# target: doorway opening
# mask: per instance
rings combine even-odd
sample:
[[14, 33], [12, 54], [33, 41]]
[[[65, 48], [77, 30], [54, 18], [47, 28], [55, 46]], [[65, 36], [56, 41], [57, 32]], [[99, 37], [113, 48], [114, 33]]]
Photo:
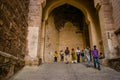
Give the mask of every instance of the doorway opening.
[[63, 50], [64, 51], [66, 47], [69, 47], [70, 51], [73, 47], [75, 50], [78, 46], [81, 50], [83, 49], [87, 46], [91, 47], [90, 46], [90, 42], [89, 33], [88, 24], [86, 22], [85, 17], [82, 11], [79, 9], [68, 4], [64, 4], [54, 9], [50, 14], [47, 21], [45, 32], [45, 41], [44, 56], [45, 62], [53, 62], [53, 55], [55, 51], [60, 52], [60, 50]]

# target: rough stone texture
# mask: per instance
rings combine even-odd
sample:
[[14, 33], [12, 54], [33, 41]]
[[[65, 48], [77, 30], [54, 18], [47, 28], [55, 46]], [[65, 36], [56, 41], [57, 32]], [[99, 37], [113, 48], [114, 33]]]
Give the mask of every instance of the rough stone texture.
[[[108, 36], [107, 35], [108, 40], [110, 53], [110, 57], [114, 59], [109, 59], [108, 61], [108, 65], [113, 68], [119, 71], [120, 71], [120, 67], [119, 62], [120, 64], [119, 60], [120, 61], [119, 59], [120, 55], [120, 45], [119, 40], [120, 42], [119, 36], [120, 32], [119, 31], [116, 33], [117, 35], [116, 37], [115, 32], [117, 30], [119, 30], [120, 26], [119, 27], [120, 19], [120, 15], [119, 17], [120, 11], [120, 7], [119, 9], [120, 5], [119, 6], [120, 2], [119, 0], [107, 0], [109, 1], [106, 0], [106, 3], [103, 2], [104, 8], [104, 13], [106, 14], [104, 14], [106, 21], [105, 20], [106, 25], [106, 29]], [[108, 25], [109, 22], [110, 25]], [[104, 7], [105, 6], [106, 4], [106, 7]], [[110, 28], [111, 25], [111, 30]], [[110, 19], [107, 19], [108, 18]]]
[[0, 49], [1, 51], [9, 53], [17, 57], [19, 57], [23, 58], [26, 52], [26, 44], [27, 40], [26, 42], [27, 30], [27, 26], [28, 26], [27, 22], [28, 8], [29, 0], [20, 0], [22, 1], [16, 0], [1, 0], [0, 3]]
[[84, 19], [85, 17], [82, 11], [77, 8], [73, 6], [68, 4], [63, 4], [65, 5], [62, 5], [56, 8], [52, 11], [54, 18], [54, 22], [57, 30], [62, 29], [60, 28], [64, 26], [66, 22], [70, 22], [75, 26], [79, 29], [77, 30], [83, 30], [84, 23]]
[[9, 80], [120, 80], [120, 73], [114, 70], [107, 67], [102, 66], [102, 67], [101, 71], [97, 71], [99, 70], [93, 68], [93, 67], [88, 68], [84, 65], [86, 64], [73, 64], [57, 63], [49, 63], [51, 64], [45, 63], [47, 64], [44, 64], [38, 67], [26, 67], [16, 75], [12, 78]]
[[120, 45], [119, 41], [120, 41], [119, 35], [120, 34], [116, 33], [118, 38], [118, 41], [115, 34], [115, 32], [118, 28], [119, 30], [120, 15], [119, 17], [120, 9], [119, 11], [120, 7], [119, 9], [120, 4], [119, 6], [120, 1], [118, 0], [94, 0], [96, 3], [97, 6], [97, 1], [99, 3], [100, 7], [99, 13], [100, 21], [102, 28], [101, 26], [102, 32], [102, 34], [107, 34], [105, 35], [107, 36], [103, 35], [103, 41], [104, 39], [103, 44], [104, 42], [108, 44], [104, 44], [105, 48], [104, 49], [106, 59], [108, 59], [108, 63], [107, 64], [111, 67], [117, 70], [119, 70], [119, 65], [120, 67], [119, 62], [120, 64], [119, 60], [120, 54], [120, 49], [119, 45]]
[[46, 36], [45, 39], [45, 49], [44, 54], [45, 62], [52, 62], [54, 60], [53, 55], [56, 50], [59, 54], [60, 50], [64, 50], [63, 51], [67, 48], [65, 47], [69, 47], [70, 51], [73, 47], [75, 50], [78, 46], [79, 47], [81, 51], [83, 49], [87, 46], [85, 45], [87, 40], [89, 39], [87, 37], [85, 41], [84, 38], [85, 36], [88, 37], [88, 33], [84, 33], [84, 36], [83, 33], [84, 31], [87, 32], [87, 29], [83, 31], [79, 32], [78, 28], [75, 26], [70, 22], [66, 22], [64, 26], [62, 26], [62, 28], [58, 31], [55, 26], [54, 21], [54, 19], [52, 15], [51, 15], [48, 20], [46, 25], [45, 36]]
[[41, 23], [41, 21], [40, 21], [42, 17], [42, 15], [41, 4], [43, 0], [30, 0], [29, 11], [28, 21], [28, 25], [31, 27], [39, 27]]
[[119, 17], [120, 11], [120, 0], [110, 0], [110, 4], [112, 8], [112, 14], [114, 22], [114, 27], [117, 37], [118, 41], [118, 45], [116, 45], [116, 48], [119, 50], [117, 51], [119, 54], [117, 55], [120, 55], [120, 16]]
[[[27, 29], [28, 25], [27, 22], [28, 14], [28, 10], [29, 0], [0, 0], [0, 51], [1, 51], [6, 53], [6, 55], [2, 55], [1, 56], [1, 52], [0, 53], [0, 80], [4, 80], [8, 78], [18, 71], [19, 70], [24, 66], [24, 60], [22, 61], [19, 59], [24, 59], [25, 54], [26, 52], [26, 50], [27, 46], [26, 48], [27, 40], [26, 41], [27, 33]], [[8, 55], [10, 54], [10, 55], [8, 58], [7, 54]]]
[[22, 68], [23, 68], [25, 62], [24, 59], [19, 58], [4, 52], [1, 52], [0, 50], [0, 80], [6, 80], [12, 76], [19, 70]]
[[[43, 32], [39, 29], [41, 29], [42, 21], [42, 2], [45, 0], [30, 0], [29, 10], [28, 17], [28, 34], [27, 39], [28, 43], [27, 47], [28, 45], [28, 53], [25, 58], [26, 64], [26, 65], [30, 64], [37, 65], [38, 63], [38, 55], [40, 58], [40, 53], [43, 54], [39, 51], [41, 51], [40, 48], [37, 47], [39, 47], [41, 43], [40, 44], [40, 40], [38, 40], [40, 36], [40, 33]], [[44, 43], [43, 41], [42, 43]]]
[[110, 0], [110, 4], [112, 9], [112, 13], [114, 21], [114, 26], [115, 30], [119, 29], [120, 27], [120, 15], [119, 17], [120, 11], [120, 0]]
[[68, 48], [69, 46], [70, 51], [73, 47], [75, 50], [78, 46], [80, 49], [80, 50], [84, 49], [84, 44], [83, 37], [83, 33], [81, 32], [82, 33], [77, 33], [78, 30], [76, 26], [75, 26], [70, 22], [66, 22], [63, 28], [61, 30], [60, 28], [59, 37], [59, 50], [65, 50], [67, 46]]
[[53, 16], [50, 16], [48, 20], [48, 24], [46, 24], [46, 28], [45, 32], [46, 30], [45, 34], [46, 38], [45, 36], [45, 51], [44, 58], [45, 56], [45, 61], [49, 62], [53, 61], [53, 55], [55, 51], [59, 51], [59, 34], [55, 26]]
[[108, 60], [108, 65], [112, 68], [120, 72], [120, 58], [114, 58], [116, 59], [112, 59]]
[[116, 36], [114, 32], [115, 31], [114, 24], [114, 20], [112, 15], [113, 13], [112, 12], [112, 8], [110, 2], [109, 4], [109, 0], [103, 1], [105, 0], [101, 0], [101, 2], [99, 3], [101, 7], [99, 11], [100, 22], [102, 34], [103, 43], [104, 47], [104, 53], [107, 55], [105, 55], [107, 59], [110, 58], [108, 59], [118, 57], [117, 53], [118, 55], [118, 53], [116, 49], [117, 44], [118, 46], [118, 40], [117, 42]]

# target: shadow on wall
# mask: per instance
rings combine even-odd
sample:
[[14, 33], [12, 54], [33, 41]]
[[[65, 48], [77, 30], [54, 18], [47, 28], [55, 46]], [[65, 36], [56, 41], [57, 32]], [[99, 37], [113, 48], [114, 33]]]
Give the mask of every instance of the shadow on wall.
[[119, 71], [120, 73], [120, 58], [115, 58], [117, 59], [109, 59], [108, 62], [108, 66], [109, 66], [117, 71]]
[[119, 56], [120, 56], [120, 46], [116, 46], [115, 48], [116, 52], [116, 55]]

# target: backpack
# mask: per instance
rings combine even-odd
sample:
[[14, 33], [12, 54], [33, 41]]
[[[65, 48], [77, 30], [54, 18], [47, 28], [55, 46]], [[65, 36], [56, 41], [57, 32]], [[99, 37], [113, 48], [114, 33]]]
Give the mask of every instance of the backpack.
[[68, 55], [69, 54], [69, 50], [65, 50], [65, 54]]

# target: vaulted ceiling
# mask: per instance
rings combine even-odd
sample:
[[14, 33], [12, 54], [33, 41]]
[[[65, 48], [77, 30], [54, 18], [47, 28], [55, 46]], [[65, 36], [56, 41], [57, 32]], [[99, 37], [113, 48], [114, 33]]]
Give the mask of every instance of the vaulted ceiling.
[[69, 21], [70, 22], [75, 26], [81, 30], [83, 29], [84, 21], [84, 14], [78, 9], [68, 4], [64, 4], [64, 5], [58, 7], [53, 10], [52, 13], [54, 17], [54, 22], [57, 29], [58, 30], [62, 27], [63, 27], [65, 23]]
[[95, 22], [93, 23], [97, 23], [98, 22], [98, 18], [96, 10], [94, 6], [94, 1], [92, 0], [46, 0], [46, 5], [43, 9], [43, 20], [45, 20], [50, 16], [48, 15], [53, 14], [56, 28], [59, 30], [63, 25], [64, 27], [64, 24], [68, 21], [72, 22], [74, 26], [77, 26], [81, 31], [83, 28], [83, 27], [86, 17], [88, 17], [88, 13], [91, 17], [91, 19]]

